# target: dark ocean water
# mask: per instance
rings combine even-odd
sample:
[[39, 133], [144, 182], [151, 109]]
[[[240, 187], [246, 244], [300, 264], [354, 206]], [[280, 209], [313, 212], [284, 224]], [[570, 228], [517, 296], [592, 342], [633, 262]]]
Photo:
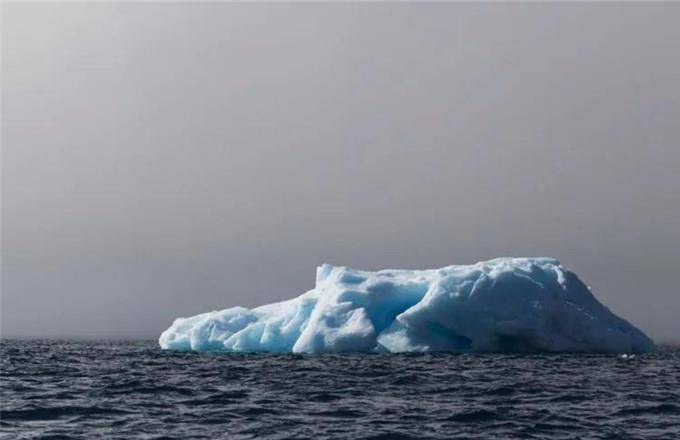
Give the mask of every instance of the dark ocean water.
[[1, 438], [178, 438], [272, 438], [356, 439], [545, 438], [680, 439], [680, 348], [662, 347], [658, 353], [625, 359], [615, 355], [504, 355], [500, 354], [358, 355], [266, 355], [174, 353], [162, 351], [152, 342], [1, 341], [0, 426]]

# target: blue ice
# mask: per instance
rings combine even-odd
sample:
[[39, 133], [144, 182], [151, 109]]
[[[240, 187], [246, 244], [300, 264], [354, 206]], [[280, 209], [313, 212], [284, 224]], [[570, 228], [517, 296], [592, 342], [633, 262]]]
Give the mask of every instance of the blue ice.
[[651, 339], [627, 321], [617, 316], [598, 301], [587, 286], [573, 273], [552, 258], [499, 258], [470, 265], [457, 265], [428, 270], [385, 270], [371, 272], [324, 264], [318, 268], [315, 288], [291, 300], [250, 309], [238, 307], [177, 319], [158, 339], [163, 349], [207, 351], [318, 353], [341, 352], [599, 352], [634, 353], [653, 351], [655, 347]]

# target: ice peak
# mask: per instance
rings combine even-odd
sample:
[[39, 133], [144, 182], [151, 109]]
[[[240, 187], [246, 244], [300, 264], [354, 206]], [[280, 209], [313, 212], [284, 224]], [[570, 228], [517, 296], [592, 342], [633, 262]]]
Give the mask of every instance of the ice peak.
[[506, 257], [465, 265], [455, 265], [426, 270], [405, 270], [389, 269], [372, 272], [325, 264], [317, 267], [315, 288], [293, 299], [252, 309], [238, 307], [176, 320], [159, 338], [161, 348], [187, 350], [262, 351], [285, 352], [405, 351], [528, 351], [642, 352], [654, 350], [654, 344], [646, 335], [597, 301], [587, 286], [555, 259]]

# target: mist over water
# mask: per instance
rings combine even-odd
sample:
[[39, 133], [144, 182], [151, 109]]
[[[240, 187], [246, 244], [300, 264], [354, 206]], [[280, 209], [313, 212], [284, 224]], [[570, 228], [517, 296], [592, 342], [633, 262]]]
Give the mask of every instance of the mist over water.
[[680, 349], [664, 346], [657, 353], [625, 358], [614, 355], [533, 354], [529, 355], [495, 354], [454, 355], [450, 354], [377, 355], [297, 355], [186, 353], [159, 350], [155, 342], [128, 342], [20, 341], [3, 340], [0, 349], [0, 428], [3, 438], [176, 438], [355, 439], [546, 438], [627, 438], [668, 439], [680, 435]]
[[388, 268], [421, 269], [471, 263], [500, 256], [553, 255], [580, 275], [604, 304], [658, 341], [680, 338], [677, 271], [680, 258], [680, 147], [680, 56], [680, 3], [434, 3], [310, 3], [4, 2], [2, 12], [2, 335], [154, 338], [176, 318], [237, 305], [252, 307], [296, 296], [314, 286], [314, 268], [324, 263], [376, 270]]

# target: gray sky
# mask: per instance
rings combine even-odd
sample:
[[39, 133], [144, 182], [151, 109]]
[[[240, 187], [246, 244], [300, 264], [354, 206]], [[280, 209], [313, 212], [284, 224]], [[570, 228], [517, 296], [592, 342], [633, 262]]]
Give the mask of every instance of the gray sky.
[[316, 265], [326, 262], [365, 269], [438, 267], [500, 256], [554, 256], [578, 273], [604, 303], [658, 340], [680, 340], [680, 277], [680, 4], [121, 4], [6, 4], [2, 4], [2, 335], [11, 336], [156, 337], [176, 317], [238, 305], [253, 306], [292, 297], [313, 287]]

